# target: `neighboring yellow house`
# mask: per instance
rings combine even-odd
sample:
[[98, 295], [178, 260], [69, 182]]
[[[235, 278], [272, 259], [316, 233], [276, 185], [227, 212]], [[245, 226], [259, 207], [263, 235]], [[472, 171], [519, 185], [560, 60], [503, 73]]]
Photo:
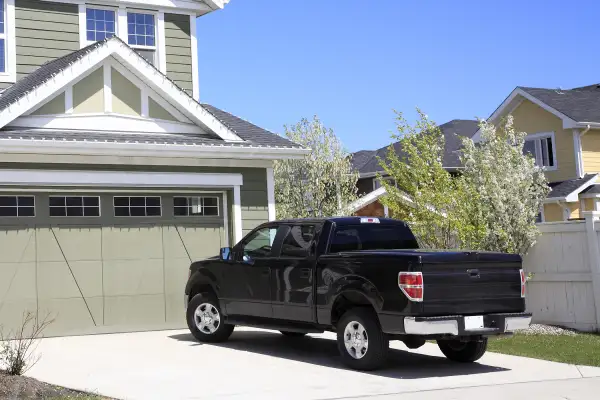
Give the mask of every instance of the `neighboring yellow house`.
[[[547, 178], [552, 189], [544, 203], [540, 216], [541, 222], [565, 221], [584, 217], [582, 211], [600, 210], [600, 184], [596, 185], [596, 181], [600, 168], [600, 84], [566, 90], [518, 87], [512, 92], [490, 117], [488, 121], [496, 123], [509, 114], [513, 116], [515, 130], [528, 132], [524, 149], [531, 153], [536, 159], [537, 164], [545, 168]], [[476, 142], [480, 136], [479, 130], [473, 138]]]

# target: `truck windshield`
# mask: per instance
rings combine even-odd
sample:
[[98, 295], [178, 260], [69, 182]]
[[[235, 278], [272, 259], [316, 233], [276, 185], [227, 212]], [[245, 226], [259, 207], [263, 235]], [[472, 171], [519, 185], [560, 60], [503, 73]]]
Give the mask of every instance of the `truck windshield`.
[[362, 224], [358, 225], [341, 226], [337, 228], [332, 237], [329, 252], [334, 253], [359, 250], [409, 249], [417, 249], [418, 245], [417, 241], [408, 227], [399, 224], [395, 225]]

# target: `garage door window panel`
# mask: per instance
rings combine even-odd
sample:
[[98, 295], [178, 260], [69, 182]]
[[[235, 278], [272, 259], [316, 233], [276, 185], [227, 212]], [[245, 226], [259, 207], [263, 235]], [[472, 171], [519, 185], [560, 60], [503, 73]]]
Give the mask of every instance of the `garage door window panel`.
[[96, 196], [49, 196], [49, 213], [50, 217], [100, 217], [100, 199]]
[[35, 200], [34, 196], [0, 196], [0, 217], [35, 217]]
[[219, 216], [219, 198], [212, 196], [197, 196], [193, 197], [173, 197], [174, 211], [174, 215], [178, 217], [197, 216]]
[[157, 196], [132, 196], [130, 197], [121, 196], [113, 198], [114, 213], [115, 217], [160, 217], [162, 214], [161, 201], [161, 197]]

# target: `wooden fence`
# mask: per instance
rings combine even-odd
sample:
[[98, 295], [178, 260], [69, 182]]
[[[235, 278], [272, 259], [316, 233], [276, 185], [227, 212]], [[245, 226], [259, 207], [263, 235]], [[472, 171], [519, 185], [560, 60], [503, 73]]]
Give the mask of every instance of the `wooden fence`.
[[584, 331], [600, 331], [600, 212], [586, 212], [584, 221], [545, 223], [539, 225], [541, 233], [535, 245], [524, 259], [524, 267], [527, 273], [533, 273], [533, 278], [528, 282], [527, 309], [533, 313], [533, 322], [558, 325]]

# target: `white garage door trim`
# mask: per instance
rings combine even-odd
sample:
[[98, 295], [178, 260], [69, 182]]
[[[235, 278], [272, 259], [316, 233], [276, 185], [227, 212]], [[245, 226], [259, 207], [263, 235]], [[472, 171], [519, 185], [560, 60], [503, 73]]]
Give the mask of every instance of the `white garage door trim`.
[[0, 185], [52, 186], [57, 185], [82, 186], [90, 187], [97, 186], [108, 187], [119, 186], [142, 187], [207, 187], [232, 187], [243, 185], [243, 174], [206, 173], [180, 173], [158, 172], [104, 171], [72, 171], [50, 170], [2, 170], [0, 177]]

